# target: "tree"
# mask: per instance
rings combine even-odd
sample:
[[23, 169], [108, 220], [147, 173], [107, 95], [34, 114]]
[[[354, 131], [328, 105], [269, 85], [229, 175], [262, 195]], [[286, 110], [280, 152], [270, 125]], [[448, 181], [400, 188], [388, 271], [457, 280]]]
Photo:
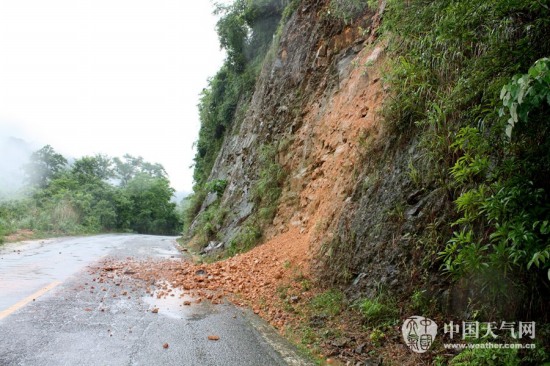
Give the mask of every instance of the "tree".
[[114, 177], [114, 172], [112, 167], [113, 163], [112, 159], [104, 155], [98, 154], [94, 156], [86, 156], [79, 159], [74, 162], [71, 170], [74, 175], [81, 181], [96, 179], [104, 181]]
[[117, 158], [119, 157], [113, 159], [114, 167], [114, 175], [120, 182], [120, 186], [125, 186], [134, 178], [141, 173], [157, 178], [162, 178], [167, 179], [167, 174], [162, 164], [146, 162], [141, 156], [137, 157], [128, 154], [124, 154], [123, 159]]
[[53, 178], [60, 174], [67, 166], [67, 160], [60, 154], [56, 153], [54, 149], [50, 145], [46, 145], [39, 150], [31, 154], [29, 163], [24, 166], [24, 168], [26, 179], [29, 185], [37, 186], [43, 188], [49, 184]]
[[122, 208], [130, 211], [128, 216], [130, 229], [140, 233], [159, 234], [171, 234], [175, 233], [180, 224], [175, 210], [176, 204], [170, 201], [174, 193], [174, 189], [170, 187], [169, 182], [166, 178], [158, 177], [153, 177], [144, 173], [135, 176], [123, 189], [125, 196], [131, 203], [126, 202]]
[[219, 6], [215, 13], [219, 14], [222, 13], [224, 14], [217, 23], [217, 31], [221, 47], [225, 49], [227, 53], [227, 58], [228, 64], [237, 72], [243, 72], [246, 64], [245, 50], [248, 33], [248, 29], [243, 14], [246, 7], [245, 1], [238, 0], [230, 6]]
[[239, 74], [244, 72], [248, 63], [254, 60], [258, 56], [263, 57], [267, 51], [270, 45], [284, 10], [290, 1], [282, 0], [277, 1], [269, 0], [236, 0], [230, 5], [217, 4], [216, 14], [221, 16], [217, 23], [216, 27], [221, 47], [225, 49], [227, 53], [227, 57], [226, 64], [235, 72]]

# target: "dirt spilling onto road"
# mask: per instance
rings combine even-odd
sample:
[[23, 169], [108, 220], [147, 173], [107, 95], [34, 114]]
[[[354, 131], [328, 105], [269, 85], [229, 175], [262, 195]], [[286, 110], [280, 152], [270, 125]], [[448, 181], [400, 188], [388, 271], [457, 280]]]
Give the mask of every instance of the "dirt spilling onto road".
[[107, 259], [102, 262], [100, 276], [108, 278], [126, 275], [141, 279], [146, 286], [146, 292], [152, 293], [157, 289], [155, 293], [158, 297], [171, 296], [171, 288], [177, 288], [183, 291], [183, 295], [188, 295], [199, 301], [203, 299], [219, 304], [224, 297], [237, 305], [248, 306], [274, 326], [282, 330], [290, 323], [297, 321], [296, 316], [284, 310], [286, 303], [304, 301], [312, 296], [309, 273], [308, 238], [295, 229], [281, 235], [245, 254], [240, 254], [225, 260], [208, 264], [196, 264], [186, 260], [154, 260], [140, 261], [129, 258], [123, 261]]
[[[411, 356], [401, 344], [401, 340], [394, 337], [386, 337], [384, 351], [375, 345], [361, 326], [361, 319], [353, 312], [343, 310], [335, 319], [320, 319], [308, 312], [311, 302], [322, 292], [312, 280], [310, 269], [310, 236], [295, 228], [272, 239], [248, 252], [218, 262], [206, 264], [197, 264], [189, 260], [176, 258], [161, 260], [138, 260], [130, 257], [124, 260], [106, 259], [92, 271], [97, 277], [96, 282], [120, 281], [128, 277], [140, 280], [140, 287], [149, 295], [160, 299], [170, 297], [179, 299], [181, 306], [193, 306], [204, 301], [219, 304], [227, 300], [239, 306], [247, 306], [277, 329], [283, 334], [294, 336], [294, 340], [303, 343], [304, 335], [299, 333], [301, 329], [308, 329], [314, 320], [324, 323], [317, 331], [328, 333], [325, 339], [315, 347], [306, 342], [307, 346], [313, 353], [327, 360], [326, 364], [345, 365], [355, 365], [359, 362], [376, 365], [381, 361], [378, 357], [373, 358], [369, 352], [374, 350], [378, 353], [391, 354], [391, 359], [398, 359], [404, 365], [412, 365], [419, 364], [419, 358]], [[149, 311], [158, 312], [158, 308], [152, 307]], [[128, 294], [121, 293], [122, 298]]]

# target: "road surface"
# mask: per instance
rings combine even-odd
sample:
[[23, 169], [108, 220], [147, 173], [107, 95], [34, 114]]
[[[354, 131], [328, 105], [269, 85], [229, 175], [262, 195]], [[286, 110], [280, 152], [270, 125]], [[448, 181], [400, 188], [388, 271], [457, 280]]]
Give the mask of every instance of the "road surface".
[[[130, 277], [113, 282], [97, 283], [97, 275], [88, 267], [105, 257], [122, 259], [130, 257], [140, 259], [162, 258], [180, 260], [181, 256], [172, 237], [136, 235], [101, 235], [97, 236], [58, 239], [6, 245], [0, 248], [0, 365], [4, 366], [121, 365], [190, 365], [194, 366], [227, 365], [310, 365], [294, 349], [254, 314], [227, 304], [215, 305], [205, 302], [183, 307], [177, 296], [160, 299], [151, 296]], [[219, 336], [219, 341], [208, 340], [209, 335]], [[151, 312], [152, 307], [160, 308], [158, 313]]]

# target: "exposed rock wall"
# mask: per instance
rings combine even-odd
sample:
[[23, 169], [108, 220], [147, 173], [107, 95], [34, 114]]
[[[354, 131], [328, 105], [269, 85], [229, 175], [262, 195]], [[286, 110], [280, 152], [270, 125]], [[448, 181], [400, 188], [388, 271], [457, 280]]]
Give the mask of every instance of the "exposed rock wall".
[[[263, 230], [266, 238], [274, 237], [296, 227], [310, 238], [310, 251], [316, 255], [319, 278], [324, 281], [342, 284], [355, 291], [374, 294], [381, 285], [397, 291], [406, 291], [407, 284], [419, 280], [420, 272], [415, 267], [425, 256], [417, 246], [416, 236], [425, 236], [428, 224], [434, 222], [436, 213], [448, 206], [450, 201], [445, 192], [420, 189], [410, 180], [410, 161], [418, 157], [418, 142], [414, 137], [403, 142], [388, 137], [378, 112], [388, 92], [384, 88], [382, 77], [385, 64], [385, 44], [375, 37], [384, 3], [378, 9], [367, 10], [363, 16], [347, 26], [327, 16], [328, 1], [304, 1], [284, 27], [279, 43], [272, 57], [266, 61], [244, 119], [226, 137], [209, 179], [227, 179], [228, 184], [220, 204], [230, 212], [220, 225], [221, 240], [227, 244], [255, 209], [251, 190], [258, 177], [259, 150], [262, 145], [275, 144], [278, 148], [278, 162], [288, 174], [274, 221]], [[216, 199], [213, 195], [203, 203], [203, 211]]]

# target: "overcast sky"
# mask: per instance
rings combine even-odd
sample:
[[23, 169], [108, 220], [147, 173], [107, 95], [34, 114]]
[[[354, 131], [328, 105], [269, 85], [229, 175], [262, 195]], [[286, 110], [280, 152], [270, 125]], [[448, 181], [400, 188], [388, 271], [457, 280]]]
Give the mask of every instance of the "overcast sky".
[[220, 50], [215, 29], [216, 18], [212, 15], [213, 6], [209, 0], [186, 1], [175, 0], [0, 0], [0, 134], [18, 137], [40, 146], [49, 144], [66, 156], [77, 157], [99, 153], [117, 157], [126, 153], [143, 156], [146, 160], [163, 164], [168, 171], [173, 188], [190, 191], [192, 186], [192, 144], [197, 139], [199, 125], [197, 107], [198, 95], [222, 63], [224, 56]]

